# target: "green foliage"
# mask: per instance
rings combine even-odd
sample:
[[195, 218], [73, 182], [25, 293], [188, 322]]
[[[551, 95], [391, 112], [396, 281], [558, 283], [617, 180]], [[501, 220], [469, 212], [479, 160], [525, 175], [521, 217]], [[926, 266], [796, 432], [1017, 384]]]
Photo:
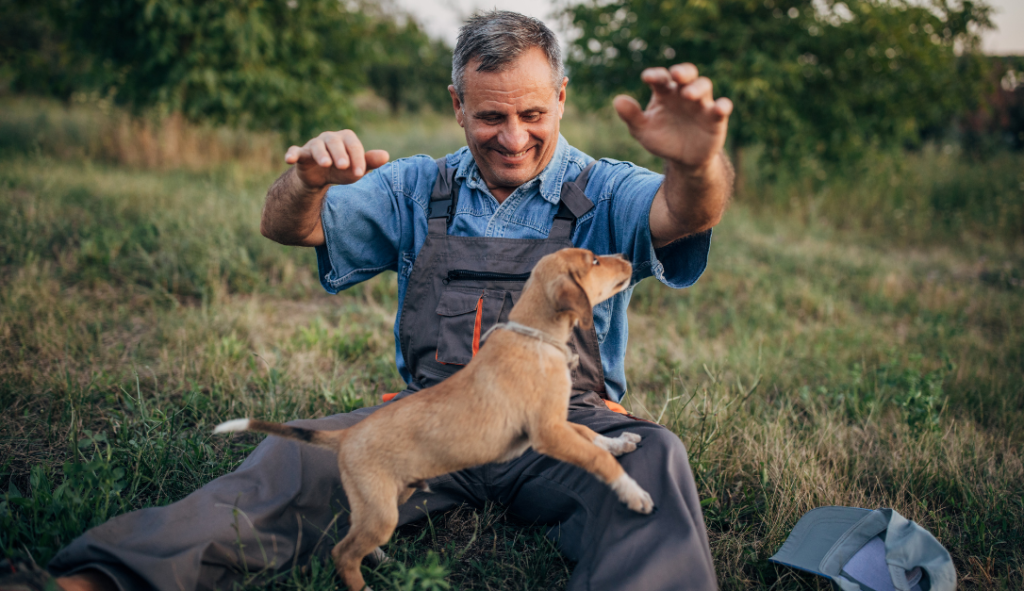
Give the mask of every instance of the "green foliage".
[[387, 100], [394, 111], [403, 108], [415, 110], [427, 105], [439, 111], [449, 105], [450, 50], [444, 42], [432, 39], [407, 15], [386, 13], [370, 3], [309, 0], [282, 2], [215, 0], [129, 0], [101, 3], [84, 0], [0, 0], [0, 77], [12, 90], [67, 98], [84, 95], [106, 97], [139, 112], [181, 112], [191, 120], [282, 132], [289, 141], [302, 141], [321, 131], [354, 125], [351, 96], [368, 85]]
[[67, 3], [63, 0], [50, 0], [42, 3], [34, 0], [0, 0], [0, 84], [6, 83], [11, 91], [54, 96], [65, 99], [88, 82], [88, 72], [94, 65], [90, 57], [76, 50], [68, 36], [62, 33], [63, 22], [62, 17]]
[[439, 562], [438, 555], [429, 551], [425, 561], [410, 568], [401, 563], [396, 563], [394, 570], [391, 574], [393, 588], [397, 591], [446, 591], [452, 588], [446, 580], [448, 572]]
[[154, 106], [182, 112], [191, 119], [280, 130], [289, 138], [303, 138], [325, 129], [340, 127], [351, 119], [348, 95], [360, 85], [360, 41], [365, 37], [366, 17], [336, 0], [308, 0], [289, 2], [214, 0], [129, 0], [99, 3], [77, 0], [70, 2], [68, 18], [70, 34], [100, 61], [109, 65], [113, 75], [103, 81], [102, 90], [113, 94], [117, 102], [139, 109]]
[[604, 103], [612, 93], [650, 94], [638, 77], [644, 68], [690, 61], [716, 84], [716, 95], [731, 97], [736, 107], [730, 125], [733, 148], [763, 143], [768, 160], [794, 165], [807, 156], [833, 162], [854, 160], [872, 147], [916, 144], [926, 132], [946, 128], [954, 117], [976, 106], [985, 83], [984, 63], [978, 54], [979, 31], [989, 26], [987, 5], [968, 1], [956, 5], [938, 1], [925, 5], [898, 0], [852, 0], [847, 2], [800, 0], [760, 0], [688, 1], [616, 0], [609, 2], [592, 0], [573, 5], [565, 11], [579, 34], [571, 46], [568, 61], [574, 86], [583, 89], [593, 103]]
[[408, 19], [401, 23], [391, 19], [382, 19], [377, 21], [363, 49], [367, 57], [368, 66], [367, 71], [370, 86], [387, 101], [393, 113], [397, 113], [401, 108], [417, 111], [423, 106], [428, 106], [439, 112], [447, 112], [450, 108], [451, 100], [447, 88], [451, 79], [451, 50], [443, 41], [432, 39], [422, 31], [414, 20]]
[[39, 560], [48, 560], [69, 536], [100, 523], [125, 510], [126, 506], [119, 494], [125, 485], [123, 468], [111, 467], [109, 455], [97, 455], [85, 463], [65, 463], [63, 481], [55, 486], [45, 466], [37, 465], [32, 468], [27, 494], [23, 495], [11, 480], [7, 492], [0, 497], [0, 523], [4, 532], [0, 545], [5, 554], [26, 544]]
[[[895, 400], [899, 407], [904, 413], [907, 423], [913, 431], [936, 430], [940, 427], [940, 416], [945, 403], [942, 387], [945, 372], [937, 370], [922, 375], [910, 369], [905, 369], [890, 378], [897, 384], [900, 390]], [[888, 374], [889, 367], [881, 368]]]
[[[59, 548], [85, 530], [126, 511], [156, 504], [164, 504], [185, 494], [193, 487], [238, 461], [238, 453], [215, 457], [204, 433], [197, 432], [193, 426], [198, 414], [202, 412], [203, 398], [194, 392], [183, 403], [161, 407], [148, 406], [138, 389], [135, 397], [123, 389], [110, 412], [111, 422], [118, 426], [113, 435], [85, 429], [73, 447], [71, 461], [64, 462], [62, 469], [56, 470], [47, 463], [32, 465], [24, 494], [10, 477], [10, 465], [0, 467], [7, 484], [7, 492], [0, 496], [0, 549], [5, 555], [26, 550], [40, 563], [45, 564]], [[83, 400], [69, 398], [64, 401], [70, 411], [81, 413]], [[242, 444], [238, 450], [242, 453], [251, 450], [251, 446]]]

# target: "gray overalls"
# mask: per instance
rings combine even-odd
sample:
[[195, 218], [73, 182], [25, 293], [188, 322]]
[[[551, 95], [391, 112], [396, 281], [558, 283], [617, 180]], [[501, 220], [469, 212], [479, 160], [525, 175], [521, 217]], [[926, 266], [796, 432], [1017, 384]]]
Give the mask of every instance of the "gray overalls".
[[[529, 451], [508, 463], [490, 464], [442, 476], [429, 482], [430, 492], [417, 492], [400, 510], [400, 526], [422, 518], [425, 510], [442, 511], [466, 504], [480, 508], [487, 499], [499, 503], [520, 519], [554, 525], [550, 533], [566, 556], [578, 562], [567, 588], [574, 590], [704, 590], [717, 588], [706, 532], [686, 451], [678, 437], [659, 425], [612, 412], [603, 403], [605, 388], [596, 332], [577, 329], [570, 346], [581, 358], [573, 377], [569, 419], [612, 438], [627, 430], [643, 436], [638, 450], [618, 458], [626, 471], [653, 497], [657, 511], [650, 517], [631, 512], [605, 484], [581, 469]], [[183, 590], [229, 588], [246, 575], [305, 564], [313, 555], [326, 555], [335, 538], [324, 539], [323, 532], [338, 527], [337, 538], [345, 533], [344, 496], [332, 452], [276, 437], [267, 437], [236, 471], [218, 478], [175, 504], [126, 513], [84, 533], [56, 556], [48, 567], [56, 574], [67, 574], [86, 568], [98, 568], [116, 579], [123, 589]], [[576, 181], [562, 185], [562, 200], [547, 239], [535, 240], [449, 236], [448, 229], [458, 192], [452, 169], [441, 158], [428, 218], [428, 236], [415, 261], [403, 305], [398, 339], [413, 382], [396, 400], [438, 383], [462, 368], [472, 357], [481, 337], [493, 324], [505, 320], [531, 269], [542, 256], [569, 246], [575, 220], [593, 206], [584, 193], [589, 167]], [[352, 426], [381, 406], [323, 418], [289, 423], [313, 429], [337, 429]]]

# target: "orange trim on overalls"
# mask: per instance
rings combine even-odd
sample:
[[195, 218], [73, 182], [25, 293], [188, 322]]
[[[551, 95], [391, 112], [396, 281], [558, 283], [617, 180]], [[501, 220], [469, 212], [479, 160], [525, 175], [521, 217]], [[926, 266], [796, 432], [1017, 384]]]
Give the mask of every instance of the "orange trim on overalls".
[[[483, 301], [484, 297], [482, 294], [477, 302], [474, 326], [472, 348], [472, 356], [474, 356], [479, 352], [482, 324]], [[398, 393], [389, 393], [383, 395], [383, 402], [390, 402]], [[448, 363], [437, 361], [447, 366]], [[435, 360], [437, 360], [437, 353], [435, 350]]]
[[477, 303], [472, 345], [472, 356], [474, 357], [479, 352], [482, 323], [483, 301], [483, 295], [481, 295]]
[[396, 392], [392, 392], [394, 393], [390, 393], [384, 394], [382, 398], [384, 402], [388, 402], [392, 400], [396, 397], [398, 393]]
[[[472, 346], [472, 357], [475, 357], [480, 347], [480, 343], [482, 324], [482, 308], [484, 295], [481, 295], [477, 302]], [[443, 365], [465, 365], [465, 364], [445, 362], [441, 362], [438, 358], [438, 351], [435, 349], [435, 361]]]

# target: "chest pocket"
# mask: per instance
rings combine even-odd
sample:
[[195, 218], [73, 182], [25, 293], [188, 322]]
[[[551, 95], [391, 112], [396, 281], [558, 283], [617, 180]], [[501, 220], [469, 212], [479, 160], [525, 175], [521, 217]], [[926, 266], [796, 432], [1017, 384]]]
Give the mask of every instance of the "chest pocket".
[[466, 365], [479, 349], [481, 337], [495, 324], [506, 321], [509, 313], [521, 292], [521, 285], [516, 288], [507, 289], [453, 285], [446, 288], [442, 294], [436, 312], [440, 317], [435, 359], [443, 364]]

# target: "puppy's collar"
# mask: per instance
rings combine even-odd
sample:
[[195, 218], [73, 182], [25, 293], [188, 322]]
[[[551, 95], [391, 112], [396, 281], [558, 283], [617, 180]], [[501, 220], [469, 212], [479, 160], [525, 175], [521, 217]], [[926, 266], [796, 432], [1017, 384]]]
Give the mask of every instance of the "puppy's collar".
[[570, 370], [575, 370], [579, 364], [579, 357], [563, 342], [561, 342], [547, 333], [537, 329], [513, 322], [495, 324], [481, 337], [481, 342], [486, 340], [489, 335], [497, 329], [504, 329], [539, 340], [546, 344], [553, 346], [560, 350], [566, 358], [567, 364]]

